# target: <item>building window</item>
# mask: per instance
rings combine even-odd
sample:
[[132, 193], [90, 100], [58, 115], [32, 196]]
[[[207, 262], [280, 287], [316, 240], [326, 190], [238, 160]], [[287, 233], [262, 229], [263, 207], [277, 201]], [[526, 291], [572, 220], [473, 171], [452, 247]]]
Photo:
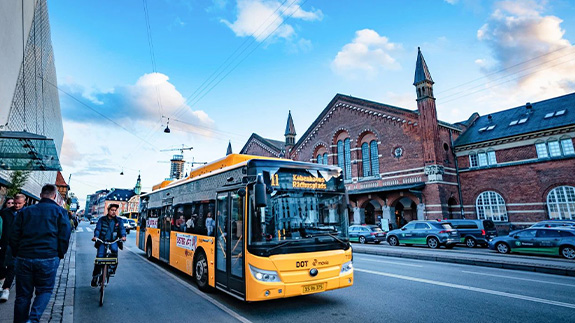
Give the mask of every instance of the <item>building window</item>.
[[548, 194], [547, 199], [547, 203], [549, 214], [550, 219], [575, 219], [575, 187], [569, 186], [561, 186], [554, 189]]
[[318, 154], [317, 157], [317, 163], [319, 164], [323, 164], [323, 159], [321, 154]]
[[374, 140], [370, 142], [371, 158], [371, 164], [372, 176], [378, 176], [379, 174], [379, 160], [377, 142]]
[[363, 172], [363, 176], [366, 177], [371, 176], [370, 153], [369, 155], [369, 144], [365, 141], [362, 145], [362, 154]]
[[323, 164], [327, 165], [328, 163], [328, 155], [329, 154], [325, 153], [323, 155]]
[[350, 146], [350, 139], [346, 137], [345, 141], [339, 140], [337, 144], [338, 165], [343, 171], [344, 179], [351, 179], [351, 164], [350, 157], [351, 159]]
[[470, 167], [479, 167], [498, 164], [497, 163], [495, 151], [488, 151], [487, 153], [483, 152], [476, 153], [472, 153], [469, 155], [470, 159]]
[[539, 158], [545, 158], [549, 157], [547, 150], [547, 148], [546, 143], [537, 143], [536, 145], [536, 149], [538, 157]]
[[507, 222], [508, 218], [505, 203], [501, 195], [495, 192], [491, 191], [486, 191], [479, 195], [476, 201], [476, 207], [478, 219], [490, 219], [494, 221], [501, 222]]
[[478, 162], [478, 158], [476, 153], [473, 153], [469, 155], [470, 161], [470, 167], [475, 167], [479, 166]]
[[566, 156], [575, 154], [575, 152], [571, 138], [567, 138], [565, 139], [561, 139], [560, 141], [554, 140], [549, 141], [545, 143], [536, 143], [536, 149], [538, 157], [539, 158], [555, 157]]

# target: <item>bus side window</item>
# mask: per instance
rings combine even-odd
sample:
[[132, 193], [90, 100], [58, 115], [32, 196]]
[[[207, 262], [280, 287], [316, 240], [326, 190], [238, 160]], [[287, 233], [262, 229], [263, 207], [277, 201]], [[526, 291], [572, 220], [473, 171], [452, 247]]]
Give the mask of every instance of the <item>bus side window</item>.
[[176, 209], [175, 215], [172, 227], [172, 230], [183, 232], [185, 231], [186, 220], [184, 214], [184, 206], [178, 206]]
[[194, 233], [196, 224], [197, 214], [193, 214], [192, 212], [193, 208], [191, 204], [188, 204], [184, 206], [184, 218], [186, 222], [185, 223], [185, 231], [188, 233]]

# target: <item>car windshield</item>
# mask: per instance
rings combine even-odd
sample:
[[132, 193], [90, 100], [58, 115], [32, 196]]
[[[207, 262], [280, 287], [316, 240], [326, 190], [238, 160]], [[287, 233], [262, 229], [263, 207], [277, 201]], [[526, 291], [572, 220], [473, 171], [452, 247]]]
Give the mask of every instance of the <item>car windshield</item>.
[[344, 194], [328, 192], [285, 190], [274, 190], [268, 197], [267, 207], [256, 208], [253, 197], [251, 197], [250, 209], [251, 219], [249, 227], [249, 245], [253, 247], [263, 247], [267, 249], [277, 247], [300, 244], [313, 244], [318, 245], [335, 243], [343, 246], [348, 240], [348, 214]]

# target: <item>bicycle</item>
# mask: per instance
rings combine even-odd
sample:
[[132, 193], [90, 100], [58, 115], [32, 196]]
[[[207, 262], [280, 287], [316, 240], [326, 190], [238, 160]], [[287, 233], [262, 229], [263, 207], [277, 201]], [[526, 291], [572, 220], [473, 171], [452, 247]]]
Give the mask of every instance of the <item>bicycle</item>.
[[121, 240], [122, 239], [118, 238], [111, 242], [106, 242], [96, 237], [96, 241], [98, 241], [105, 245], [106, 245], [106, 253], [104, 257], [99, 258], [97, 257], [94, 262], [97, 265], [101, 265], [102, 269], [98, 280], [99, 292], [99, 305], [103, 307], [104, 299], [104, 291], [106, 286], [109, 282], [110, 276], [113, 272], [112, 265], [118, 265], [118, 257], [111, 257], [111, 252], [109, 246]]

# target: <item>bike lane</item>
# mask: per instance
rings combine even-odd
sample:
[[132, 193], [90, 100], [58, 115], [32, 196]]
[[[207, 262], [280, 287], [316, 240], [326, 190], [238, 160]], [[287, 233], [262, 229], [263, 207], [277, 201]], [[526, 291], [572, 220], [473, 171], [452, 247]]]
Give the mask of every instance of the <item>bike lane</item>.
[[[100, 308], [98, 289], [90, 287], [90, 283], [96, 251], [91, 240], [92, 235], [88, 232], [77, 234], [76, 271], [76, 283], [74, 307], [74, 322], [102, 322], [110, 320], [128, 322], [162, 321], [170, 322], [198, 320], [202, 321], [237, 322], [238, 320], [209, 301], [190, 291], [188, 286], [172, 276], [167, 274], [161, 267], [151, 265], [145, 258], [124, 249], [119, 251], [119, 266], [115, 276], [111, 278], [109, 285], [106, 287], [104, 305]], [[127, 248], [135, 248], [135, 234], [128, 235]]]

